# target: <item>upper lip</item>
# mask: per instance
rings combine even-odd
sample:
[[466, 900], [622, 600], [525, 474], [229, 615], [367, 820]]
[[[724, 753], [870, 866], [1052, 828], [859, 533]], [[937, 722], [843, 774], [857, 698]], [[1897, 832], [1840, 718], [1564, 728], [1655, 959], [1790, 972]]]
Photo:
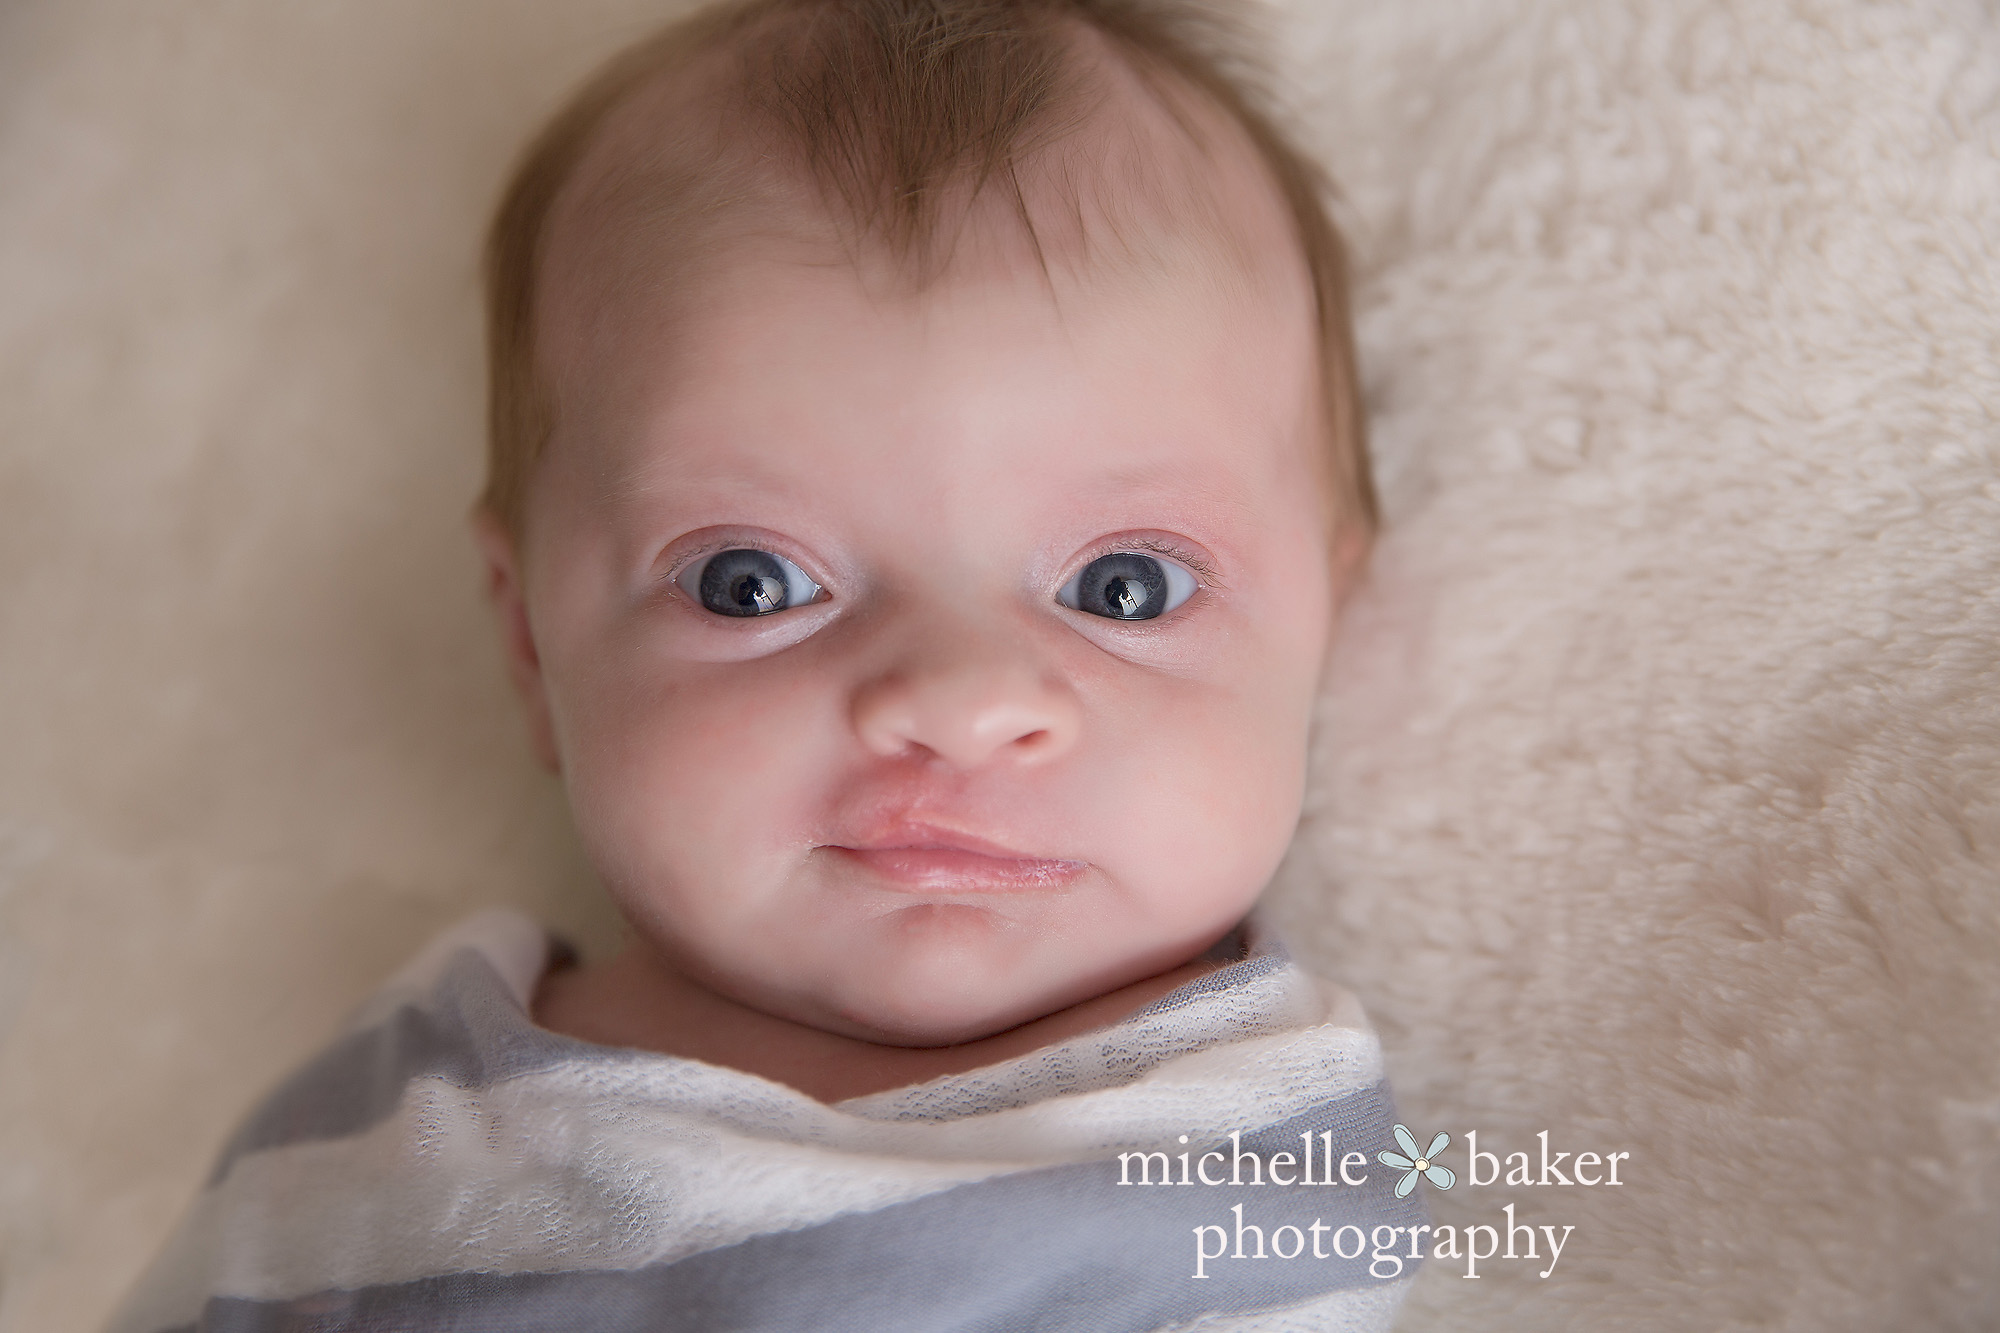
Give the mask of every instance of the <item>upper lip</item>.
[[824, 845], [855, 851], [930, 850], [966, 852], [1005, 860], [1070, 862], [1072, 858], [1045, 856], [1021, 851], [997, 841], [962, 831], [928, 823], [899, 821], [891, 827], [862, 836], [841, 838]]

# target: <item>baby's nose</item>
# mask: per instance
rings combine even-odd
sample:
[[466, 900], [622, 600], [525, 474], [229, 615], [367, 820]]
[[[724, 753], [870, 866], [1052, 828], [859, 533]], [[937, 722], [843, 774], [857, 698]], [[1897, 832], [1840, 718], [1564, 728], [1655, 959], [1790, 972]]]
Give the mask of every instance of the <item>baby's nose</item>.
[[974, 769], [991, 763], [1040, 764], [1062, 755], [1074, 744], [1081, 720], [1077, 699], [1065, 685], [1047, 678], [1027, 663], [961, 652], [947, 661], [904, 665], [869, 682], [855, 694], [853, 721], [859, 738], [872, 753], [890, 758], [934, 758], [957, 769]]

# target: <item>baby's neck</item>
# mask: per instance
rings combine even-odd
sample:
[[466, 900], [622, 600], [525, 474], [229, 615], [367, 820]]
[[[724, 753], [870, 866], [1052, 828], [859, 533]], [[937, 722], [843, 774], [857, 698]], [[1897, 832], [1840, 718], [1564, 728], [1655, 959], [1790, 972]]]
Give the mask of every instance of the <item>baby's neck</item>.
[[533, 1000], [533, 1019], [540, 1027], [598, 1044], [645, 1049], [721, 1065], [774, 1080], [828, 1103], [909, 1085], [1003, 1061], [1121, 1019], [1142, 1006], [1220, 965], [1205, 957], [986, 1038], [943, 1047], [903, 1047], [884, 1045], [818, 1029], [752, 1009], [688, 980], [635, 943], [605, 964], [553, 969], [544, 976]]

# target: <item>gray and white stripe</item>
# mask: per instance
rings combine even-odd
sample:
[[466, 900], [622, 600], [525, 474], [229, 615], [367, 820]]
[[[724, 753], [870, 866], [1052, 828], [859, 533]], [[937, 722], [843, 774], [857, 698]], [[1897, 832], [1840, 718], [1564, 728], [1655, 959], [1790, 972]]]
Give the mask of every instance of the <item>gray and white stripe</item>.
[[1270, 944], [1119, 1023], [998, 1066], [830, 1106], [766, 1080], [698, 1062], [577, 1042], [532, 1026], [523, 1007], [546, 960], [547, 939], [526, 917], [496, 911], [471, 919], [432, 946], [327, 1051], [279, 1088], [230, 1141], [210, 1181], [114, 1329], [628, 1329], [888, 1330], [1165, 1329], [1230, 1315], [1226, 1328], [1384, 1328], [1413, 1265], [1388, 1281], [1369, 1274], [1370, 1256], [1220, 1261], [1194, 1280], [1195, 1228], [1243, 1219], [1263, 1229], [1422, 1224], [1421, 1203], [1392, 1198], [1390, 1173], [1375, 1167], [1365, 1185], [1121, 1186], [1118, 1153], [1203, 1151], [1239, 1131], [1244, 1149], [1300, 1154], [1302, 1136], [1374, 1159], [1393, 1121], [1376, 1040], [1349, 996], [1313, 981]]

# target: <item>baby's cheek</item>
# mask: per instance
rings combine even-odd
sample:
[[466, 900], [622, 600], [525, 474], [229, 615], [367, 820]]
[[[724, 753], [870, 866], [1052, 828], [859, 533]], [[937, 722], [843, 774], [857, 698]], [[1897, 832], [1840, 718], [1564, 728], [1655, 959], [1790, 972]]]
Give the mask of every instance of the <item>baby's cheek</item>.
[[820, 704], [817, 690], [775, 688], [756, 671], [703, 668], [636, 673], [596, 702], [583, 742], [589, 749], [570, 780], [571, 797], [595, 863], [619, 895], [665, 896], [701, 915], [724, 906], [746, 907], [752, 870], [781, 852], [796, 818], [798, 770], [814, 750], [812, 716]]
[[1196, 700], [1180, 700], [1173, 727], [1156, 729], [1145, 744], [1136, 744], [1120, 764], [1129, 820], [1122, 843], [1137, 876], [1136, 891], [1152, 897], [1156, 911], [1201, 913], [1212, 900], [1220, 909], [1254, 895], [1276, 866], [1296, 825], [1302, 792], [1303, 721], [1283, 726], [1281, 714], [1295, 711], [1289, 700], [1276, 700], [1280, 717], [1230, 691], [1216, 690]]

